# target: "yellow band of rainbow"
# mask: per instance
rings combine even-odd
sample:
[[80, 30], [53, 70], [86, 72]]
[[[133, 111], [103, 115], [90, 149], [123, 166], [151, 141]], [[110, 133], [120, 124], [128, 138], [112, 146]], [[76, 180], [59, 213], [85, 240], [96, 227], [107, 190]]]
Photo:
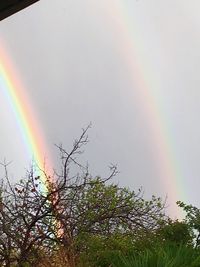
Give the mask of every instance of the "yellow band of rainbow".
[[[44, 170], [44, 166], [47, 172], [52, 171], [52, 163], [50, 154], [44, 138], [42, 132], [41, 128], [31, 106], [30, 102], [28, 98], [28, 94], [24, 88], [21, 82], [19, 82], [18, 76], [15, 68], [11, 65], [11, 61], [8, 54], [5, 49], [1, 45], [0, 50], [0, 90], [2, 90], [6, 100], [9, 104], [10, 108], [12, 111], [16, 121], [27, 150], [30, 158], [39, 169]], [[45, 183], [45, 176], [41, 174], [41, 180], [44, 185]]]

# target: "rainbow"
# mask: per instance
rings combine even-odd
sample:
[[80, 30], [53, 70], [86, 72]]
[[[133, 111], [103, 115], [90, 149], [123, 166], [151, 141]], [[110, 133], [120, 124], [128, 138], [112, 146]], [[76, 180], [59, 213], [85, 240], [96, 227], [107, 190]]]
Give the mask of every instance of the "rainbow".
[[145, 51], [147, 39], [144, 38], [140, 27], [139, 20], [129, 13], [130, 8], [137, 8], [137, 5], [142, 4], [143, 1], [104, 0], [105, 1], [100, 1], [101, 9], [108, 25], [118, 38], [115, 47], [124, 65], [127, 66], [128, 75], [132, 84], [132, 89], [128, 92], [124, 93], [129, 94], [129, 98], [137, 97], [137, 100], [140, 111], [148, 125], [150, 138], [149, 142], [151, 143], [152, 151], [152, 156], [155, 160], [158, 174], [162, 183], [162, 186], [167, 195], [168, 210], [173, 217], [178, 218], [182, 218], [183, 214], [176, 204], [177, 200], [185, 201], [187, 198], [186, 193], [183, 189], [184, 174], [182, 173], [175, 151], [176, 146], [167, 112], [164, 108], [164, 100], [161, 91], [161, 84], [160, 79], [155, 71], [154, 60]]
[[[15, 69], [12, 65], [10, 60], [8, 54], [1, 44], [0, 51], [0, 90], [2, 90], [5, 97], [14, 115], [18, 125], [24, 143], [26, 147], [28, 153], [37, 170], [45, 170], [49, 175], [52, 171], [52, 162], [50, 157], [50, 153], [48, 153], [48, 157], [45, 158], [45, 153], [48, 152], [48, 148], [45, 142], [45, 139], [42, 134], [41, 128], [38, 123], [38, 120], [36, 120], [36, 115], [31, 108], [31, 105], [26, 92], [22, 84], [17, 77], [19, 77]], [[44, 187], [46, 183], [46, 179], [44, 175], [41, 175], [41, 181]]]
[[[160, 92], [160, 87], [159, 78], [155, 75], [153, 63], [150, 58], [143, 53], [145, 41], [142, 37], [137, 21], [131, 21], [126, 0], [103, 0], [97, 3], [103, 5], [103, 9], [109, 18], [112, 17], [112, 26], [114, 30], [118, 32], [120, 43], [119, 53], [128, 67], [130, 79], [132, 79], [133, 87], [134, 88], [130, 94], [133, 98], [133, 91], [137, 90], [137, 100], [140, 104], [140, 111], [146, 119], [151, 133], [151, 142], [155, 150], [152, 153], [158, 163], [157, 166], [160, 178], [164, 187], [168, 193], [168, 202], [170, 206], [171, 213], [177, 217], [181, 217], [181, 211], [175, 204], [177, 200], [185, 200], [186, 197], [182, 189], [183, 176], [176, 157], [174, 140], [167, 115], [164, 109], [164, 101]], [[47, 146], [41, 132], [35, 116], [32, 110], [25, 91], [14, 74], [10, 65], [10, 61], [5, 51], [0, 51], [0, 82], [18, 123], [25, 144], [30, 155], [32, 155], [38, 166], [42, 167], [44, 163], [44, 151], [48, 151]]]
[[[140, 109], [147, 121], [151, 134], [151, 142], [154, 148], [152, 152], [152, 156], [155, 157], [160, 178], [162, 181], [163, 186], [167, 192], [167, 201], [171, 215], [177, 218], [181, 218], [183, 215], [181, 210], [175, 205], [176, 201], [186, 199], [185, 193], [183, 192], [181, 184], [183, 183], [183, 175], [177, 161], [175, 150], [174, 151], [175, 146], [168, 118], [164, 108], [164, 100], [160, 92], [159, 78], [155, 75], [153, 62], [151, 60], [143, 51], [145, 41], [142, 37], [140, 26], [136, 20], [130, 17], [128, 6], [124, 0], [112, 0], [110, 1], [106, 1], [107, 10], [109, 10], [108, 15], [112, 17], [115, 30], [119, 31], [120, 43], [119, 53], [122, 57], [128, 67], [130, 79], [132, 78], [133, 90], [137, 90], [137, 100], [139, 103]], [[134, 5], [137, 5], [136, 0]], [[129, 93], [131, 95], [133, 91]]]

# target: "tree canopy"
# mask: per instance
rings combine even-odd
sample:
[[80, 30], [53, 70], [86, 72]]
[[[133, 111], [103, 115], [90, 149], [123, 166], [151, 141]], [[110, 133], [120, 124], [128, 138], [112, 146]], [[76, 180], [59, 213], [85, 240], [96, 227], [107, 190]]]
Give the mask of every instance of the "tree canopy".
[[[178, 205], [186, 211], [187, 215], [185, 220], [181, 222], [171, 220], [166, 214], [165, 201], [158, 197], [152, 196], [149, 200], [145, 199], [142, 189], [135, 191], [120, 186], [113, 181], [118, 172], [116, 166], [112, 165], [107, 177], [103, 178], [99, 176], [93, 177], [89, 174], [89, 168], [80, 164], [79, 157], [83, 151], [83, 147], [88, 143], [87, 127], [73, 144], [72, 148], [68, 153], [61, 145], [57, 146], [60, 152], [61, 168], [60, 173], [55, 172], [51, 178], [44, 169], [40, 174], [45, 176], [45, 187], [49, 190], [44, 190], [40, 178], [36, 173], [34, 167], [29, 171], [26, 178], [12, 184], [9, 178], [7, 163], [1, 163], [5, 170], [5, 175], [0, 188], [0, 265], [6, 267], [42, 266], [43, 259], [52, 259], [48, 266], [62, 266], [60, 265], [52, 265], [54, 261], [62, 258], [70, 267], [79, 266], [81, 258], [89, 266], [100, 266], [98, 261], [104, 262], [104, 266], [110, 266], [109, 260], [113, 253], [118, 256], [122, 253], [126, 254], [132, 252], [139, 253], [146, 248], [150, 249], [158, 243], [164, 245], [167, 241], [178, 246], [183, 245], [198, 248], [200, 227], [199, 218], [200, 211], [196, 208], [178, 201]], [[196, 246], [193, 239], [196, 235]], [[58, 257], [55, 255], [63, 255]]]

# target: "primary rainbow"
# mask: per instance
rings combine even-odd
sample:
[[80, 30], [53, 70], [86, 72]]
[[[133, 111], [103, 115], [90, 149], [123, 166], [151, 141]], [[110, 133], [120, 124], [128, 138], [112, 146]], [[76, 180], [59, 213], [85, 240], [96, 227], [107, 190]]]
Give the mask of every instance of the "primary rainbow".
[[[0, 90], [2, 90], [7, 101], [13, 113], [18, 124], [19, 129], [30, 158], [33, 162], [37, 169], [46, 170], [47, 173], [52, 171], [52, 165], [49, 152], [44, 138], [40, 127], [37, 120], [36, 121], [36, 116], [31, 108], [30, 102], [29, 102], [26, 91], [23, 87], [22, 83], [19, 81], [17, 73], [15, 69], [12, 65], [10, 60], [8, 54], [1, 44], [0, 51]], [[43, 185], [45, 184], [46, 180], [45, 176], [41, 174], [41, 180]], [[46, 157], [46, 153], [48, 153], [48, 157]]]

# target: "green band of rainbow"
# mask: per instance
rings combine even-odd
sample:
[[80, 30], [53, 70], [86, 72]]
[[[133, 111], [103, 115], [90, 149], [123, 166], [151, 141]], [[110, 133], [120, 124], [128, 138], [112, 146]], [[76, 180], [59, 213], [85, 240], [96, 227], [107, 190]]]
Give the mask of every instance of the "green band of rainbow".
[[[43, 136], [42, 137], [42, 132], [35, 115], [32, 109], [25, 90], [22, 85], [17, 78], [16, 70], [11, 65], [11, 61], [5, 49], [4, 50], [1, 45], [0, 52], [0, 90], [2, 90], [5, 96], [6, 101], [8, 101], [10, 107], [13, 113], [18, 124], [19, 129], [24, 142], [31, 160], [37, 165], [38, 169], [44, 170], [44, 166], [47, 172], [51, 170], [52, 164], [45, 140]], [[41, 174], [42, 183], [45, 184], [45, 177]], [[44, 156], [48, 153], [48, 157], [48, 158]]]
[[[102, 0], [100, 4], [106, 7], [104, 10], [107, 14], [112, 24], [111, 26], [115, 32], [117, 32], [119, 37], [118, 44], [119, 53], [127, 67], [133, 88], [133, 92], [128, 92], [131, 98], [137, 96], [137, 100], [139, 103], [141, 113], [143, 113], [151, 133], [151, 142], [153, 145], [152, 157], [155, 157], [160, 178], [163, 186], [167, 192], [167, 196], [169, 205], [170, 213], [176, 217], [182, 217], [182, 211], [175, 205], [176, 201], [181, 200], [185, 201], [186, 197], [182, 187], [184, 177], [177, 161], [176, 154], [174, 150], [175, 146], [169, 121], [165, 110], [163, 109], [164, 105], [164, 101], [160, 93], [160, 89], [159, 79], [156, 75], [153, 61], [146, 54], [144, 57], [143, 49], [148, 41], [143, 39], [140, 26], [136, 18], [131, 17], [131, 13], [129, 13], [128, 5], [127, 1], [121, 0]], [[133, 8], [137, 8], [137, 3], [135, 2]]]

